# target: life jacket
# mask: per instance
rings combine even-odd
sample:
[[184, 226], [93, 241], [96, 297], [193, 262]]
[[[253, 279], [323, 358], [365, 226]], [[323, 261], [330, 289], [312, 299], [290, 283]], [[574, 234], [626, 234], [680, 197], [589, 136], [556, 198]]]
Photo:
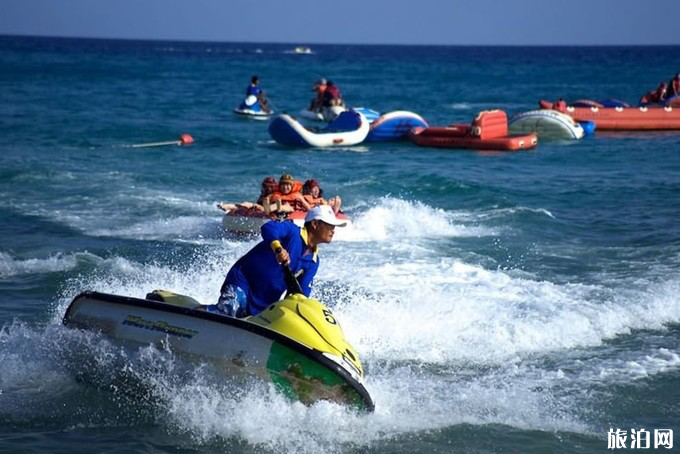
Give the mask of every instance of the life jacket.
[[296, 180], [293, 184], [293, 188], [290, 193], [286, 194], [281, 193], [277, 187], [276, 191], [269, 195], [269, 199], [271, 203], [274, 203], [277, 198], [280, 198], [282, 204], [287, 203], [296, 211], [301, 211], [306, 210], [302, 204], [299, 200], [295, 199], [294, 196], [296, 193], [300, 193], [303, 183]]
[[302, 196], [305, 198], [305, 199], [312, 207], [320, 205], [326, 205], [328, 204], [326, 200], [321, 197], [317, 197], [317, 198], [313, 197], [311, 194], [307, 194]]
[[337, 86], [333, 85], [331, 86], [327, 86], [323, 94], [323, 102], [325, 106], [330, 106], [337, 105], [341, 98], [340, 91]]

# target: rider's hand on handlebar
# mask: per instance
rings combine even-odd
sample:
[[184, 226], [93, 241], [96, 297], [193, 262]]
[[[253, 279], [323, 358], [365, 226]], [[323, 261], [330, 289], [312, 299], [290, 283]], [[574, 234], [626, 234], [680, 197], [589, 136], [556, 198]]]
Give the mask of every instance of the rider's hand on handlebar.
[[286, 265], [286, 266], [290, 264], [290, 258], [288, 252], [283, 248], [281, 248], [280, 253], [279, 251], [276, 255], [276, 259], [279, 264]]

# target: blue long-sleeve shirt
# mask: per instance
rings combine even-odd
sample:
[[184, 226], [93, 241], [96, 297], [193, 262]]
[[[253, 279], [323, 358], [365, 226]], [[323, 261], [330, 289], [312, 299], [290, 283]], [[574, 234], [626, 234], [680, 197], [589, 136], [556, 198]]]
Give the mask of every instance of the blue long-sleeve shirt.
[[256, 96], [263, 92], [262, 91], [260, 87], [256, 85], [252, 85], [252, 84], [248, 86], [246, 93], [247, 96], [251, 95]]
[[319, 263], [316, 251], [305, 253], [308, 248], [307, 231], [288, 221], [271, 221], [264, 224], [261, 229], [261, 233], [263, 240], [235, 263], [227, 274], [223, 287], [229, 284], [235, 284], [247, 294], [248, 312], [252, 315], [259, 313], [272, 303], [278, 301], [287, 288], [283, 271], [281, 267], [277, 262], [270, 245], [273, 240], [279, 240], [290, 256], [290, 268], [297, 277], [302, 290], [305, 296], [310, 296], [312, 281], [318, 269]]

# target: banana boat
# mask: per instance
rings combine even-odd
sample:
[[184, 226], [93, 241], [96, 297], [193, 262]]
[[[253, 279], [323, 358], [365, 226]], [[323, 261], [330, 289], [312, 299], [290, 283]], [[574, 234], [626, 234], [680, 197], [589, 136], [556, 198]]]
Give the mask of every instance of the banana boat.
[[146, 295], [145, 299], [88, 291], [77, 295], [67, 309], [62, 322], [69, 327], [98, 331], [121, 343], [136, 345], [160, 345], [186, 357], [207, 360], [228, 372], [252, 374], [270, 381], [287, 396], [310, 405], [322, 399], [346, 405], [361, 411], [373, 411], [374, 404], [363, 383], [364, 371], [356, 352], [346, 340], [342, 330], [332, 311], [316, 300], [308, 298], [301, 294], [293, 294], [273, 304], [257, 315], [240, 319], [206, 311], [205, 306], [190, 297], [162, 290], [156, 290]]

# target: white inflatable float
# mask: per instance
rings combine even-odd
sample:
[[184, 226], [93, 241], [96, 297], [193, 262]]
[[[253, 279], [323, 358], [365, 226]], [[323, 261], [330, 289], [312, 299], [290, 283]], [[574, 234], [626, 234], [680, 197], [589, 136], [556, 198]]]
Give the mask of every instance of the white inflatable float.
[[583, 127], [569, 116], [560, 112], [553, 110], [541, 109], [520, 113], [511, 117], [508, 122], [508, 126], [510, 134], [523, 134], [534, 133], [538, 136], [540, 140], [550, 139], [563, 140], [577, 140], [582, 138], [585, 134]]
[[370, 123], [361, 113], [350, 110], [342, 113], [325, 128], [321, 129], [305, 127], [292, 116], [283, 114], [274, 119], [269, 126], [269, 133], [276, 142], [289, 147], [345, 147], [359, 144], [365, 140], [370, 130]]

